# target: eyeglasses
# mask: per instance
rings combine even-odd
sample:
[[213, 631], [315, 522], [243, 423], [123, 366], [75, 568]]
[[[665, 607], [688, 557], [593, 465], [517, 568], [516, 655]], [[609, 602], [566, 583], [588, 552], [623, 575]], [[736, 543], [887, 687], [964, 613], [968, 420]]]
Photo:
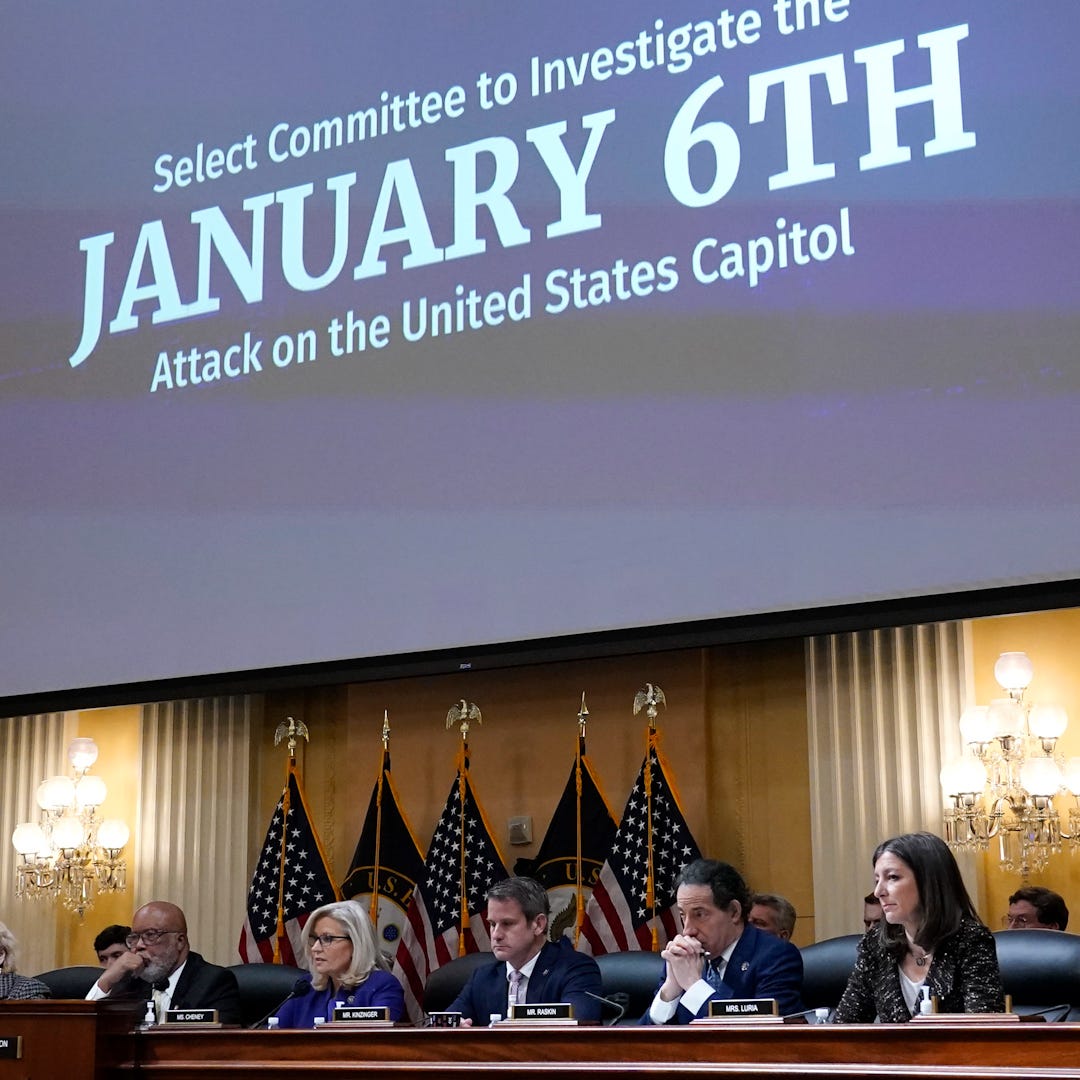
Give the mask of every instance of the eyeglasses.
[[1002, 917], [1001, 924], [1004, 929], [1015, 928], [1022, 929], [1027, 928], [1034, 922], [1025, 915], [1015, 915], [1007, 914]]
[[341, 940], [351, 940], [347, 935], [337, 935], [326, 933], [318, 935], [308, 935], [309, 946], [313, 947], [318, 944], [325, 948], [330, 946], [334, 941]]
[[133, 948], [141, 941], [148, 946], [154, 946], [163, 936], [184, 933], [181, 931], [164, 931], [153, 929], [140, 932], [134, 932], [126, 936], [125, 942], [129, 949]]

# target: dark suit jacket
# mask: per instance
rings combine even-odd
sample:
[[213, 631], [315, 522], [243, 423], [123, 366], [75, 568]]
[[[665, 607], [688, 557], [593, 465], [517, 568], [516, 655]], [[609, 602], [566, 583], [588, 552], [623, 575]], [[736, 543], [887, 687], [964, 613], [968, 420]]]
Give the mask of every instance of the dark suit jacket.
[[[696, 1018], [709, 1016], [709, 1001], [716, 1000], [750, 998], [776, 998], [780, 1014], [785, 1015], [803, 1011], [801, 992], [803, 973], [802, 957], [797, 947], [747, 923], [726, 967], [721, 984], [705, 1002], [697, 1013], [692, 1013], [680, 1003], [669, 1024], [685, 1024]], [[652, 1024], [647, 1011], [640, 1023]]]
[[[939, 999], [939, 1011], [949, 1013], [1004, 1012], [1004, 997], [993, 935], [982, 923], [965, 918], [957, 932], [937, 944], [926, 976], [925, 987]], [[907, 1022], [912, 1016], [903, 997], [896, 959], [884, 946], [880, 924], [863, 935], [857, 947], [856, 963], [835, 1013], [836, 1023], [871, 1022], [878, 1016], [885, 1022]]]
[[[217, 1009], [220, 1021], [225, 1024], [239, 1024], [241, 1016], [238, 985], [234, 974], [226, 968], [206, 962], [197, 952], [189, 952], [188, 956], [171, 1001], [170, 1008], [181, 1009]], [[152, 993], [152, 985], [137, 977], [127, 977], [116, 985], [108, 996], [112, 999], [129, 999], [148, 1000]]]
[[[575, 1018], [582, 1021], [600, 1021], [602, 1003], [588, 995], [602, 996], [602, 986], [599, 968], [592, 957], [575, 951], [567, 938], [560, 938], [558, 942], [547, 942], [541, 950], [526, 988], [526, 1002], [531, 1003], [571, 1003]], [[475, 970], [460, 994], [449, 1007], [449, 1011], [458, 1011], [478, 1025], [487, 1025], [492, 1014], [507, 1016], [509, 991], [506, 964], [500, 960]]]

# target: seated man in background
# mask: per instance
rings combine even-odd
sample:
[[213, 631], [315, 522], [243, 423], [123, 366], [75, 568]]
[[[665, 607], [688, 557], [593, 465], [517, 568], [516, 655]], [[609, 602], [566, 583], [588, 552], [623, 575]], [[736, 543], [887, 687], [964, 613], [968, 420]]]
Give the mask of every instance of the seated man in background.
[[95, 937], [93, 946], [101, 968], [108, 968], [122, 955], [128, 951], [126, 940], [131, 931], [130, 926], [113, 924], [106, 927]]
[[1065, 931], [1068, 923], [1069, 914], [1064, 899], [1057, 893], [1047, 888], [1039, 886], [1023, 886], [1009, 897], [1009, 909], [1004, 921], [1007, 929], [1047, 929]]
[[508, 1017], [511, 1003], [570, 1003], [576, 1020], [599, 1022], [603, 994], [599, 969], [593, 957], [575, 951], [566, 936], [555, 942], [548, 941], [549, 897], [542, 885], [528, 877], [511, 877], [495, 884], [487, 892], [487, 918], [492, 952], [497, 962], [477, 968], [447, 1011], [462, 1013], [462, 1026], [489, 1024], [493, 1016]]
[[221, 1023], [234, 1025], [240, 1021], [239, 991], [235, 976], [227, 969], [207, 962], [197, 953], [190, 950], [185, 915], [175, 904], [155, 900], [136, 911], [126, 943], [129, 949], [107, 967], [87, 995], [88, 1000], [111, 999], [154, 999], [157, 1021], [161, 1022], [167, 1009], [217, 1009]]
[[864, 912], [863, 916], [864, 928], [864, 932], [868, 931], [874, 926], [881, 922], [883, 915], [883, 911], [880, 900], [875, 894], [871, 893], [863, 897]]
[[790, 940], [797, 917], [796, 910], [789, 900], [777, 894], [757, 893], [752, 896], [750, 912], [746, 922], [783, 940]]
[[775, 998], [781, 1015], [802, 1011], [801, 994], [803, 967], [800, 951], [789, 942], [762, 931], [745, 921], [750, 908], [750, 892], [740, 874], [728, 863], [702, 859], [686, 865], [679, 876], [676, 897], [684, 932], [673, 937], [661, 954], [667, 963], [665, 974], [648, 1012], [642, 1019], [642, 1024], [686, 1023], [709, 1014], [709, 1001], [737, 998]]

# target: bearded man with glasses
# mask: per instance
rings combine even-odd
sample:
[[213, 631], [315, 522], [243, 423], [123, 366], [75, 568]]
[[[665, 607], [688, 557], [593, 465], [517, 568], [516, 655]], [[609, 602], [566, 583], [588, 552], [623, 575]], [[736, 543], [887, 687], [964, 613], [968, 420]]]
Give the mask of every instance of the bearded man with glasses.
[[225, 1024], [240, 1023], [239, 992], [235, 976], [228, 969], [207, 962], [197, 953], [190, 950], [185, 915], [177, 905], [162, 901], [153, 901], [140, 908], [133, 917], [132, 930], [125, 941], [129, 950], [105, 970], [87, 995], [87, 999], [154, 1000], [156, 1019], [161, 1023], [167, 1009], [217, 1009], [219, 1021]]

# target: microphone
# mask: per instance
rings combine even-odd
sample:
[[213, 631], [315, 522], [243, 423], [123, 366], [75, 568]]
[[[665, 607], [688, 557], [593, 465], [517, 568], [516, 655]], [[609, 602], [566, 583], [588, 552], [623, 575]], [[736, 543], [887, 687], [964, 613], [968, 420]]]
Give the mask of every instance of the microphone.
[[781, 1018], [783, 1023], [804, 1024], [825, 1024], [830, 1023], [833, 1010], [827, 1007], [818, 1007], [790, 1014], [786, 1014]]
[[587, 990], [584, 990], [585, 995], [617, 1010], [617, 1015], [605, 1026], [614, 1026], [626, 1015], [626, 1006], [611, 998], [598, 995]]
[[295, 998], [303, 996], [311, 990], [312, 984], [308, 978], [298, 978], [294, 984], [291, 991], [282, 1001], [277, 1004], [255, 1023], [248, 1025], [248, 1031], [264, 1027], [271, 1016], [275, 1015], [287, 1002]]
[[152, 990], [160, 992], [164, 991], [168, 988], [169, 982], [167, 978], [162, 978], [152, 983]]

